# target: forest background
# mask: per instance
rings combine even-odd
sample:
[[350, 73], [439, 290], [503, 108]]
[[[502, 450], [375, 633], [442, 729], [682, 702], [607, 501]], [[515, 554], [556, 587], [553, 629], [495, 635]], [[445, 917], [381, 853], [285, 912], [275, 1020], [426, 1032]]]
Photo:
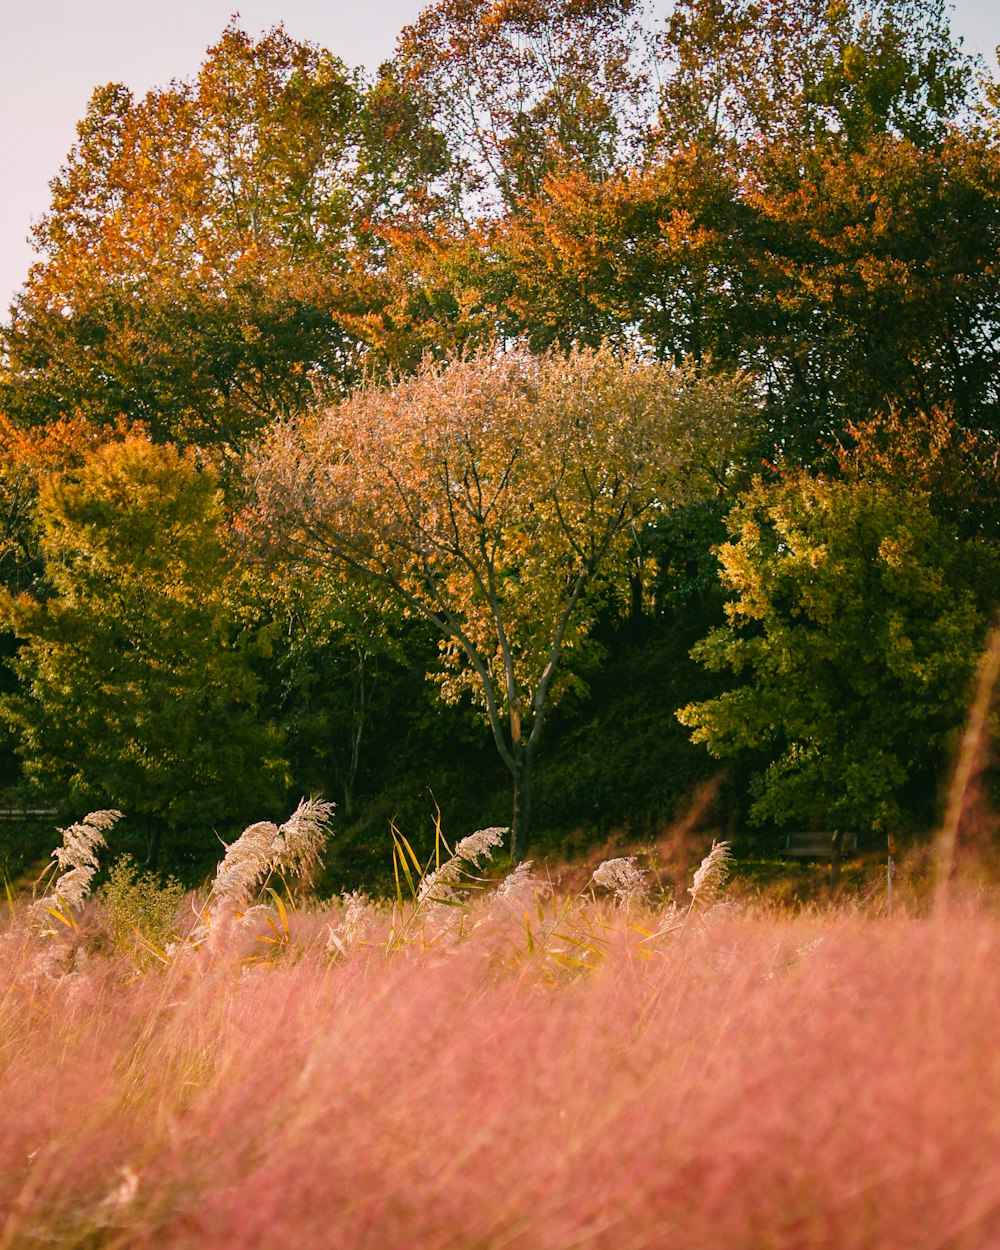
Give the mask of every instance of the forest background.
[[[584, 579], [537, 723], [546, 733], [532, 771], [531, 840], [560, 854], [618, 835], [637, 841], [696, 816], [746, 844], [791, 826], [856, 827], [863, 837], [927, 832], [988, 624], [1000, 598], [997, 424], [1000, 93], [986, 69], [963, 55], [936, 0], [681, 2], [664, 24], [630, 0], [548, 3], [441, 0], [401, 34], [395, 58], [368, 76], [277, 28], [255, 39], [231, 22], [195, 77], [136, 98], [120, 84], [97, 88], [34, 239], [39, 254], [2, 330], [0, 494], [5, 655], [3, 780], [11, 807], [121, 806], [146, 855], [195, 880], [245, 821], [283, 811], [291, 795], [319, 792], [341, 804], [334, 884], [371, 883], [385, 867], [388, 820], [412, 831], [431, 826], [436, 803], [457, 831], [510, 822], [514, 753], [541, 604], [567, 600], [573, 561], [524, 546], [557, 492], [530, 440], [593, 412], [592, 396], [642, 392], [687, 438], [647, 443], [666, 459], [658, 491], [629, 495], [624, 526]], [[388, 437], [381, 461], [423, 506], [436, 488], [417, 455], [441, 431], [470, 442], [455, 413], [496, 414], [494, 381], [504, 359], [521, 361], [497, 427], [537, 476], [513, 479], [503, 568], [518, 605], [509, 680], [491, 726], [488, 679], [504, 669], [503, 641], [485, 627], [481, 673], [464, 647], [361, 559], [345, 560], [344, 523], [323, 530], [327, 560], [286, 540], [317, 528], [307, 481], [274, 477], [285, 433], [303, 431], [292, 462], [316, 469], [329, 413], [364, 415]], [[464, 622], [480, 610], [459, 577], [449, 600]], [[618, 472], [637, 449], [608, 441], [603, 467]], [[590, 425], [572, 469], [589, 482]], [[563, 401], [538, 404], [563, 367]], [[438, 418], [414, 434], [415, 401]]]

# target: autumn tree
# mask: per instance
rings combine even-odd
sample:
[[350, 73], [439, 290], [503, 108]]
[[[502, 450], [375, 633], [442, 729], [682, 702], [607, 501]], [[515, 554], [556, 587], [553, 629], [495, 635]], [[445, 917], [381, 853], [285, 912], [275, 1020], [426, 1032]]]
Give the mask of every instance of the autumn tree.
[[15, 593], [32, 587], [42, 575], [42, 564], [34, 518], [40, 480], [53, 473], [79, 467], [86, 455], [102, 443], [122, 438], [128, 432], [125, 426], [94, 427], [78, 416], [56, 420], [43, 427], [20, 427], [0, 412], [0, 586]]
[[469, 216], [514, 209], [518, 203], [540, 193], [545, 175], [562, 165], [583, 168], [593, 177], [604, 178], [627, 163], [637, 150], [652, 101], [649, 82], [650, 56], [641, 0], [436, 0], [401, 34], [396, 59], [401, 75], [419, 86], [449, 153], [449, 179], [456, 211]]
[[926, 501], [936, 517], [945, 522], [963, 542], [971, 542], [981, 551], [979, 585], [981, 602], [1000, 601], [1000, 584], [990, 580], [990, 572], [998, 572], [994, 552], [1000, 549], [1000, 449], [991, 432], [966, 428], [957, 421], [952, 407], [913, 412], [895, 408], [849, 424], [835, 450], [838, 472], [849, 481], [863, 481], [905, 495], [914, 495]]
[[776, 442], [806, 463], [815, 458], [818, 441], [838, 434], [853, 417], [894, 404], [915, 412], [950, 404], [963, 427], [985, 429], [995, 427], [1000, 369], [997, 340], [1000, 295], [994, 258], [1000, 249], [1000, 151], [980, 136], [954, 133], [936, 150], [922, 151], [906, 140], [878, 136], [862, 152], [806, 160], [804, 172], [795, 172], [792, 154], [773, 159], [769, 181], [747, 190], [762, 246], [751, 258], [751, 287], [758, 297], [740, 316], [748, 364], [754, 355], [771, 392]]
[[643, 0], [437, 0], [401, 35], [397, 55], [368, 83], [327, 53], [274, 30], [255, 41], [231, 24], [192, 83], [174, 83], [137, 101], [117, 84], [98, 90], [36, 235], [40, 254], [4, 334], [7, 368], [0, 403], [20, 425], [82, 410], [90, 419], [141, 418], [156, 437], [230, 446], [278, 415], [341, 396], [362, 371], [413, 371], [427, 350], [440, 357], [493, 341], [524, 341], [532, 347], [643, 343], [660, 359], [754, 370], [771, 412], [771, 442], [806, 464], [846, 420], [892, 401], [923, 409], [951, 400], [962, 423], [990, 428], [997, 404], [996, 255], [1000, 198], [994, 107], [974, 120], [971, 65], [950, 36], [941, 0], [764, 0], [682, 0], [658, 32]]
[[[409, 196], [410, 208], [381, 223], [378, 263], [363, 266], [365, 293], [350, 324], [370, 348], [369, 362], [384, 370], [414, 370], [427, 350], [440, 357], [501, 338], [524, 338], [537, 348], [555, 341], [600, 344], [602, 334], [578, 335], [576, 317], [567, 318], [564, 335], [533, 335], [519, 309], [532, 300], [528, 277], [533, 258], [511, 265], [505, 229], [547, 202], [552, 178], [578, 175], [601, 183], [636, 160], [653, 110], [652, 47], [643, 0], [566, 0], [543, 4], [532, 0], [437, 0], [401, 33], [396, 58], [384, 70], [378, 86], [390, 101], [405, 90], [414, 101], [421, 150], [430, 151], [436, 138], [443, 161], [421, 185], [422, 197]], [[550, 306], [544, 314], [550, 322], [560, 311]]]
[[618, 579], [647, 517], [695, 491], [701, 470], [725, 461], [723, 450], [738, 410], [730, 384], [705, 382], [661, 366], [617, 362], [607, 351], [537, 359], [520, 352], [450, 361], [444, 368], [427, 362], [417, 377], [388, 390], [368, 387], [327, 412], [279, 427], [254, 457], [249, 470], [257, 493], [255, 527], [296, 558], [322, 567], [339, 564], [392, 591], [404, 608], [430, 622], [441, 636], [441, 666], [435, 677], [446, 700], [469, 692], [480, 705], [514, 785], [513, 851], [522, 854], [530, 832], [531, 775], [547, 709], [572, 670], [574, 653], [585, 647], [602, 595]]
[[[941, 0], [846, 1], [768, 0], [762, 4], [683, 0], [656, 38], [658, 109], [639, 91], [621, 113], [635, 142], [600, 162], [557, 141], [558, 126], [537, 126], [546, 156], [523, 179], [503, 162], [527, 157], [512, 137], [543, 83], [556, 82], [560, 23], [574, 22], [578, 64], [598, 81], [625, 41], [642, 50], [639, 28], [650, 21], [642, 5], [551, 6], [473, 3], [435, 4], [402, 40], [399, 62], [417, 79], [466, 182], [485, 191], [458, 197], [452, 219], [396, 224], [359, 331], [379, 359], [410, 370], [426, 349], [441, 355], [495, 338], [526, 341], [531, 347], [644, 343], [657, 358], [754, 371], [769, 412], [769, 449], [807, 464], [856, 416], [895, 404], [914, 412], [950, 402], [964, 426], [993, 427], [998, 387], [997, 331], [1000, 170], [994, 127], [974, 121], [973, 65], [952, 39]], [[616, 61], [625, 77], [651, 70], [637, 55]]]
[[673, 162], [677, 148], [692, 147], [733, 183], [742, 215], [735, 248], [741, 295], [727, 321], [728, 340], [742, 366], [756, 369], [767, 388], [774, 442], [805, 464], [815, 461], [819, 442], [842, 429], [846, 421], [893, 402], [918, 410], [953, 401], [962, 422], [989, 426], [997, 394], [995, 253], [1000, 212], [998, 150], [972, 122], [970, 107], [975, 98], [973, 64], [951, 36], [944, 0], [844, 0], [766, 0], [761, 4], [683, 0], [672, 13], [664, 41], [665, 70], [659, 132], [652, 135], [662, 161]]
[[187, 456], [135, 434], [92, 450], [78, 468], [43, 478], [35, 513], [46, 583], [33, 593], [1, 593], [0, 617], [21, 641], [12, 665], [21, 684], [0, 701], [0, 712], [11, 730], [28, 778], [48, 793], [79, 805], [116, 805], [148, 826], [151, 859], [155, 860], [162, 830], [233, 823], [281, 797], [285, 776], [276, 734], [254, 712], [261, 685], [252, 664], [259, 642], [242, 627], [220, 532], [223, 516], [218, 482]]
[[0, 391], [0, 408], [22, 425], [80, 412], [98, 424], [124, 415], [144, 422], [155, 437], [205, 443], [235, 443], [280, 412], [295, 411], [312, 398], [314, 381], [349, 379], [355, 367], [358, 341], [337, 322], [352, 234], [362, 83], [338, 59], [275, 28], [255, 41], [233, 23], [209, 52], [196, 79], [153, 90], [139, 100], [117, 83], [96, 90], [66, 164], [52, 183], [52, 206], [33, 232], [40, 256], [15, 302], [2, 342], [9, 363]]
[[522, 337], [539, 350], [557, 345], [643, 342], [658, 359], [724, 368], [740, 361], [739, 329], [744, 301], [754, 298], [746, 277], [747, 232], [751, 217], [739, 200], [737, 180], [714, 153], [681, 148], [657, 163], [597, 182], [579, 170], [546, 180], [544, 196], [524, 206], [518, 216], [497, 224], [491, 234], [493, 271], [502, 280], [480, 281], [478, 288], [495, 296], [504, 333]]

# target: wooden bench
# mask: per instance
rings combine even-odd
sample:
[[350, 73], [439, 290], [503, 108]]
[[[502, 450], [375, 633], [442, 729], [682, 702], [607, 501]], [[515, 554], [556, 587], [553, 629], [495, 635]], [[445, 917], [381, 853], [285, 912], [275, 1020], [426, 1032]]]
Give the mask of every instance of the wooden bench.
[[853, 832], [835, 831], [833, 832], [795, 832], [787, 834], [783, 852], [785, 856], [801, 859], [822, 859], [829, 860], [831, 864], [831, 888], [835, 888], [839, 883], [841, 860], [855, 852], [857, 848], [857, 834]]

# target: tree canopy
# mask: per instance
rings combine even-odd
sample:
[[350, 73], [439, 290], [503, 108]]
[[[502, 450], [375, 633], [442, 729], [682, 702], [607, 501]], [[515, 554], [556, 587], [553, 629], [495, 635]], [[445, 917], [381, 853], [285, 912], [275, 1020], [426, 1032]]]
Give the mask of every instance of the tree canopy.
[[231, 580], [219, 528], [223, 518], [218, 485], [212, 475], [173, 448], [154, 445], [140, 434], [93, 449], [77, 469], [43, 478], [35, 513], [46, 582], [30, 594], [0, 593], [0, 616], [22, 642], [12, 663], [21, 685], [0, 701], [0, 714], [17, 733], [17, 745], [28, 775], [50, 796], [65, 786], [65, 798], [81, 804], [115, 804], [140, 818], [149, 817], [153, 858], [161, 827], [230, 825], [283, 797], [284, 767], [275, 732], [254, 714], [261, 683], [253, 670], [254, 637], [242, 629], [239, 614], [226, 589]]
[[[848, 423], [896, 403], [915, 413], [950, 402], [963, 425], [994, 429], [998, 391], [996, 258], [1000, 244], [1000, 158], [995, 129], [976, 118], [975, 66], [951, 37], [942, 0], [887, 0], [883, 3], [771, 0], [758, 4], [686, 0], [657, 31], [638, 5], [608, 2], [582, 6], [436, 4], [404, 38], [399, 61], [416, 77], [457, 173], [490, 190], [463, 198], [449, 218], [396, 223], [362, 332], [374, 356], [411, 370], [426, 349], [441, 353], [494, 338], [523, 339], [536, 350], [642, 342], [657, 358], [748, 370], [757, 377], [769, 417], [769, 448], [808, 466]], [[634, 91], [615, 113], [635, 142], [608, 146], [606, 160], [591, 160], [560, 141], [557, 121], [531, 123], [537, 146], [526, 156], [516, 128], [545, 100], [560, 102], [561, 68], [552, 61], [573, 22], [581, 69], [611, 100], [604, 63], [654, 90]], [[520, 176], [516, 162], [527, 161], [534, 172]]]
[[515, 786], [514, 851], [523, 851], [529, 828], [530, 775], [547, 707], [587, 639], [602, 595], [636, 551], [641, 528], [648, 515], [692, 496], [700, 472], [723, 468], [739, 409], [731, 383], [704, 380], [663, 366], [618, 362], [607, 352], [582, 352], [536, 359], [520, 352], [452, 360], [444, 368], [428, 362], [417, 376], [389, 390], [368, 387], [316, 417], [279, 427], [252, 460], [256, 527], [295, 557], [321, 567], [339, 563], [390, 589], [409, 610], [426, 618], [442, 635], [442, 663], [437, 677], [446, 700], [468, 689], [482, 708]]
[[279, 26], [255, 42], [233, 23], [208, 53], [197, 79], [154, 90], [138, 100], [121, 84], [96, 89], [66, 165], [52, 183], [52, 207], [34, 230], [41, 257], [16, 301], [4, 343], [10, 362], [0, 406], [21, 422], [39, 422], [79, 410], [98, 424], [120, 416], [143, 421], [156, 437], [211, 444], [237, 441], [281, 411], [298, 410], [312, 397], [315, 378], [350, 378], [357, 346], [332, 315], [352, 234], [354, 201], [350, 185], [359, 139], [360, 82], [331, 54], [289, 38]]
[[759, 821], [825, 827], [899, 828], [904, 788], [922, 773], [933, 772], [940, 741], [961, 722], [988, 616], [977, 593], [983, 561], [974, 543], [958, 543], [954, 530], [935, 516], [926, 495], [902, 495], [890, 486], [860, 478], [832, 481], [795, 472], [771, 484], [758, 480], [728, 515], [730, 541], [718, 549], [723, 582], [732, 596], [726, 607], [727, 621], [696, 646], [694, 656], [711, 669], [735, 674], [733, 687], [714, 698], [682, 708], [678, 718], [717, 756], [749, 751], [762, 764], [754, 784], [753, 816]]
[[21, 424], [82, 413], [97, 424], [123, 415], [181, 443], [238, 445], [274, 418], [345, 393], [367, 371], [416, 370], [422, 355], [517, 338], [533, 347], [641, 343], [660, 359], [754, 371], [771, 415], [770, 442], [805, 465], [848, 422], [895, 402], [924, 410], [950, 401], [963, 424], [994, 428], [997, 402], [997, 249], [1000, 244], [1000, 158], [991, 85], [978, 97], [973, 64], [950, 35], [943, 0], [768, 0], [761, 4], [683, 0], [659, 26], [643, 0], [589, 0], [545, 5], [511, 0], [436, 0], [401, 34], [396, 56], [370, 82], [324, 50], [293, 40], [279, 27], [254, 40], [232, 22], [191, 83], [172, 83], [137, 100], [119, 83], [98, 89], [35, 236], [39, 255], [5, 329], [0, 408]]

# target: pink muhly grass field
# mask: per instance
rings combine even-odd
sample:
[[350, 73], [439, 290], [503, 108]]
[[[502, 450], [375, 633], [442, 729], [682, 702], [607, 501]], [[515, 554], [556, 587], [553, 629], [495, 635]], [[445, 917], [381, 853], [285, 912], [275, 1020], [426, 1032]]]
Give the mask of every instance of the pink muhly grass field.
[[[984, 910], [957, 911], [945, 921], [868, 919], [849, 912], [797, 916], [720, 906], [649, 942], [624, 914], [607, 912], [607, 952], [592, 971], [569, 972], [486, 925], [447, 949], [416, 945], [391, 956], [374, 944], [332, 956], [319, 938], [322, 918], [300, 913], [301, 944], [269, 966], [198, 956], [141, 976], [124, 956], [101, 952], [56, 975], [39, 964], [39, 939], [15, 916], [0, 939], [0, 1060], [4, 1128], [0, 1136], [0, 1250], [47, 1246], [242, 1250], [286, 1246], [299, 1250], [487, 1247], [724, 1250], [813, 1247], [960, 1248], [1000, 1245], [1000, 922]], [[629, 919], [655, 932], [658, 916]]]

